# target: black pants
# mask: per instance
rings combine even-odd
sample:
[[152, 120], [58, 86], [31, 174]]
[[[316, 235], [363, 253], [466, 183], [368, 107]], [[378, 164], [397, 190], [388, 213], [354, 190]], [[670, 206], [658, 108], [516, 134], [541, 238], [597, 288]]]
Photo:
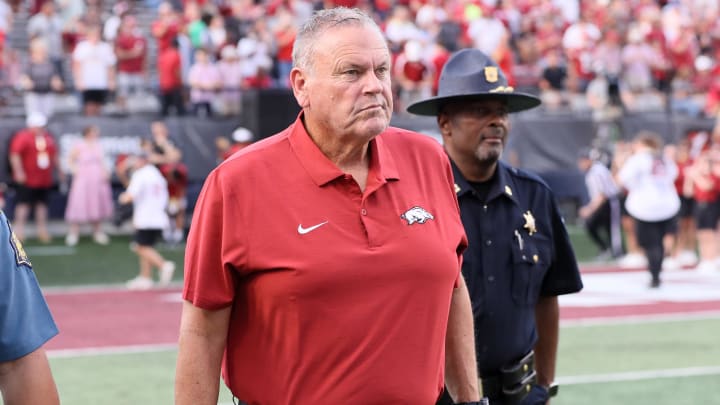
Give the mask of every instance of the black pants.
[[662, 267], [664, 252], [663, 238], [667, 233], [671, 232], [674, 219], [672, 218], [663, 221], [649, 222], [638, 220], [636, 218], [636, 231], [638, 244], [644, 249], [646, 257], [648, 261], [649, 270], [654, 281], [659, 281], [659, 277]]
[[193, 104], [193, 114], [197, 116], [204, 117], [213, 117], [213, 111], [210, 102], [197, 102]]
[[161, 109], [161, 113], [164, 118], [169, 115], [170, 108], [174, 107], [178, 116], [182, 116], [186, 113], [184, 100], [183, 99], [182, 88], [175, 88], [177, 89], [165, 90], [161, 91], [160, 95]]
[[607, 200], [590, 215], [585, 222], [585, 226], [589, 236], [598, 247], [600, 251], [605, 251], [610, 250], [614, 258], [622, 255], [623, 251], [622, 247], [620, 203], [617, 198], [611, 198]]
[[436, 405], [454, 405], [454, 402], [450, 396], [447, 390], [448, 389], [445, 389], [442, 394], [441, 396], [436, 403]]
[[608, 250], [610, 245], [609, 240], [609, 205], [606, 201], [588, 217], [585, 222], [585, 227], [592, 241], [593, 241], [600, 251], [604, 251]]

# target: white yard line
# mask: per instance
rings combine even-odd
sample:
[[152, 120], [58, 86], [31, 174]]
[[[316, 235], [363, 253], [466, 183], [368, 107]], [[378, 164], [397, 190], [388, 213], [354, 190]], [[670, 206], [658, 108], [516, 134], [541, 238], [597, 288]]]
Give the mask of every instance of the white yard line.
[[49, 245], [45, 246], [35, 246], [25, 247], [32, 262], [32, 257], [37, 256], [68, 256], [76, 254], [76, 248], [62, 245]]
[[720, 311], [709, 310], [711, 311], [699, 311], [683, 312], [667, 314], [654, 314], [640, 315], [618, 316], [561, 320], [561, 327], [566, 328], [601, 326], [623, 325], [628, 324], [641, 324], [703, 320], [720, 319]]
[[688, 377], [697, 376], [720, 375], [720, 366], [708, 366], [704, 367], [679, 368], [675, 369], [661, 369], [640, 371], [600, 374], [571, 376], [559, 377], [557, 380], [559, 385], [574, 385], [632, 381], [649, 380], [667, 378]]
[[[42, 290], [46, 296], [75, 294], [82, 293], [82, 294], [89, 293], [87, 294], [114, 292], [122, 292], [133, 293], [133, 291], [128, 290], [124, 284], [90, 284], [92, 285], [72, 286], [57, 286], [43, 287]], [[168, 287], [158, 288], [149, 291], [161, 292], [164, 291], [170, 293], [182, 288], [182, 282], [178, 281], [174, 281]]]
[[152, 353], [170, 351], [177, 349], [177, 343], [168, 343], [165, 344], [131, 345], [125, 346], [93, 347], [74, 349], [69, 349], [47, 350], [48, 357], [53, 358], [73, 358], [106, 355], [119, 355], [143, 353]]

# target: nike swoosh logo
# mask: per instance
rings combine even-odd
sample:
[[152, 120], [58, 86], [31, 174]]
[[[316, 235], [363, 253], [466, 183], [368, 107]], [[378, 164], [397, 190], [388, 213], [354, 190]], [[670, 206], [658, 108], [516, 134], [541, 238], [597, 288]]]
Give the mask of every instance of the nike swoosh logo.
[[297, 229], [298, 233], [302, 235], [306, 234], [313, 231], [318, 228], [328, 223], [328, 221], [326, 221], [316, 225], [305, 228], [300, 224]]

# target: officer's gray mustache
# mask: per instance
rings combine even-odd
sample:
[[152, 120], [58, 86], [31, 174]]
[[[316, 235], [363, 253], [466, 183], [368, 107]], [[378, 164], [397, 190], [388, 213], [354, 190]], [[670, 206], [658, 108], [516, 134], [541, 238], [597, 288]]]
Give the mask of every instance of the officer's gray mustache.
[[506, 133], [506, 129], [500, 126], [492, 126], [490, 127], [489, 127], [486, 133], [486, 136], [499, 137], [503, 137]]

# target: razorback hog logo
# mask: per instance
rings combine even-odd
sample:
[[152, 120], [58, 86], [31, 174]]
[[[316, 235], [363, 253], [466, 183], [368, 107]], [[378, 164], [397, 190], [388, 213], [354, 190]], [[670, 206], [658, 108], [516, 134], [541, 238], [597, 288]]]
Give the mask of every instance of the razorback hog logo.
[[408, 222], [408, 226], [416, 223], [424, 224], [428, 220], [434, 220], [434, 216], [421, 207], [416, 206], [403, 213], [400, 217]]

